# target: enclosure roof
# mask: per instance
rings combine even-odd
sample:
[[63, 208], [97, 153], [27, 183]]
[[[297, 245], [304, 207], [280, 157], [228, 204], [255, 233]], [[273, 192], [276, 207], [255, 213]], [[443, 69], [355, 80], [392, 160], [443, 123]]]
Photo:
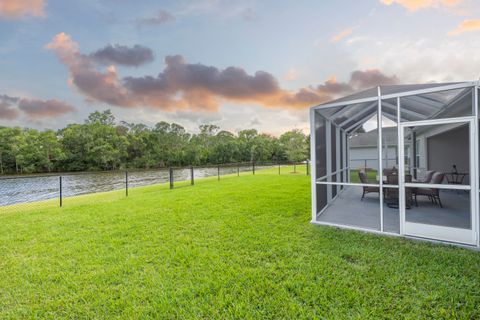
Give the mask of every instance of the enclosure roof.
[[[407, 92], [446, 86], [457, 84], [467, 83], [469, 82], [450, 82], [448, 83], [439, 83], [417, 84], [412, 84], [390, 85], [381, 85], [380, 87], [382, 95], [387, 95], [391, 94]], [[354, 101], [359, 99], [363, 99], [374, 98], [378, 97], [378, 87], [373, 87], [368, 89], [357, 92], [350, 95], [346, 96], [333, 100], [321, 104], [319, 106], [333, 103]]]
[[[358, 133], [354, 135], [350, 138], [349, 143], [350, 148], [360, 148], [377, 147], [378, 143], [378, 131], [376, 129], [366, 132]], [[397, 146], [397, 127], [385, 127], [382, 131], [382, 136], [384, 141], [386, 145], [391, 146]]]
[[354, 132], [369, 120], [376, 122], [375, 116], [378, 112], [378, 102], [381, 97], [382, 117], [397, 122], [397, 98], [400, 98], [400, 121], [416, 121], [444, 117], [463, 115], [471, 115], [472, 95], [472, 87], [476, 86], [479, 82], [451, 82], [449, 83], [409, 84], [397, 85], [386, 85], [369, 89], [313, 107], [319, 115], [331, 122], [336, 126], [348, 133]]

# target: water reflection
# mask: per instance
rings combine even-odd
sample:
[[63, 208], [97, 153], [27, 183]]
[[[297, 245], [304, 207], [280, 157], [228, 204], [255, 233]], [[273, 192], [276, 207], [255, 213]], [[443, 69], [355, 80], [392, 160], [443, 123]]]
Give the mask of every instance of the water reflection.
[[[0, 178], [0, 206], [31, 202], [50, 199], [59, 197], [59, 175], [53, 175], [51, 176], [29, 176]], [[62, 189], [64, 197], [68, 197], [92, 193], [124, 189], [125, 187], [125, 172], [103, 172], [95, 173], [72, 174], [62, 174]], [[163, 170], [149, 171], [128, 171], [128, 183], [130, 188], [166, 183], [169, 181], [169, 172], [167, 168]], [[218, 175], [218, 167], [208, 167], [206, 168], [194, 168], [194, 177], [196, 179]], [[173, 172], [174, 182], [190, 180], [191, 172], [189, 168], [184, 169], [175, 169]], [[220, 167], [220, 175], [235, 174], [239, 171], [241, 172], [252, 171], [252, 166], [230, 167]], [[256, 169], [264, 169], [272, 166], [261, 166]]]

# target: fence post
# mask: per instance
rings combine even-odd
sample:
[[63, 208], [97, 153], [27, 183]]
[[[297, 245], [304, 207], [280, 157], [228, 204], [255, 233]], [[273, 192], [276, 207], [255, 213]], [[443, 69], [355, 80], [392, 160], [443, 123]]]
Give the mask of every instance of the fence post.
[[309, 160], [307, 160], [306, 163], [306, 174], [308, 177], [309, 173]]
[[294, 161], [294, 173], [296, 173], [296, 163]]
[[367, 159], [364, 159], [364, 168], [366, 172], [367, 164]]
[[217, 165], [217, 171], [218, 181], [220, 181], [220, 165]]
[[238, 178], [240, 174], [240, 165], [241, 164], [237, 163], [237, 174]]
[[191, 185], [194, 185], [194, 168], [192, 165], [190, 169], [191, 169]]
[[281, 165], [279, 161], [278, 163], [278, 173], [280, 176], [281, 172]]
[[255, 174], [255, 163], [253, 160], [252, 165], [252, 170], [254, 176]]
[[126, 197], [128, 197], [128, 171], [126, 171], [125, 174], [125, 183]]
[[60, 176], [59, 179], [59, 204], [61, 208], [63, 205], [63, 192], [62, 188], [63, 190], [62, 183], [62, 176]]
[[169, 175], [170, 189], [173, 189], [174, 187], [173, 172], [173, 168], [171, 167], [169, 167]]

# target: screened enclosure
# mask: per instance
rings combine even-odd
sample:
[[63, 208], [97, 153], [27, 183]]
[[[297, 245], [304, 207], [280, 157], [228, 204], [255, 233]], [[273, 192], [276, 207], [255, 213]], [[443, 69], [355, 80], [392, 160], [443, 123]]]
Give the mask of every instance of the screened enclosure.
[[313, 223], [457, 243], [478, 247], [479, 214], [478, 135], [478, 82], [473, 82], [407, 85], [388, 85], [370, 89], [311, 108], [312, 218]]

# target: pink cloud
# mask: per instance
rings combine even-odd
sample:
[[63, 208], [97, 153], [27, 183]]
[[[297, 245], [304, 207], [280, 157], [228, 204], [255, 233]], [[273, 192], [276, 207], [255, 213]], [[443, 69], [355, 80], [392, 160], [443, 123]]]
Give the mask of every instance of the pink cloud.
[[26, 16], [30, 16], [41, 17], [45, 16], [44, 8], [46, 4], [46, 0], [0, 0], [0, 16], [9, 19], [19, 19]]
[[18, 98], [5, 95], [0, 95], [0, 119], [12, 120], [18, 118], [19, 114], [19, 113], [15, 106], [18, 101]]
[[128, 77], [120, 78], [114, 65], [104, 68], [89, 55], [80, 54], [78, 44], [64, 33], [60, 33], [45, 47], [54, 51], [62, 63], [68, 67], [70, 74], [69, 82], [89, 101], [104, 103], [121, 107], [137, 107], [146, 106], [169, 111], [187, 110], [194, 111], [218, 111], [222, 101], [237, 103], [250, 103], [272, 108], [303, 108], [332, 99], [340, 95], [363, 89], [368, 86], [398, 82], [398, 78], [385, 76], [379, 70], [354, 71], [349, 82], [341, 83], [331, 78], [321, 85], [308, 87], [293, 91], [283, 89], [273, 75], [264, 71], [258, 71], [250, 75], [242, 68], [233, 66], [222, 69], [197, 63], [189, 63], [180, 55], [166, 56], [164, 69], [155, 76]]
[[480, 19], [473, 19], [469, 20], [465, 20], [460, 23], [456, 28], [448, 33], [448, 35], [452, 36], [456, 36], [464, 33], [471, 32], [480, 31]]
[[72, 106], [59, 100], [53, 99], [48, 100], [32, 99], [8, 96], [9, 95], [0, 95], [0, 119], [4, 119], [11, 120], [19, 118], [22, 112], [26, 115], [29, 120], [39, 120], [45, 118], [52, 118], [64, 115], [65, 113], [75, 112], [76, 109]]
[[350, 27], [348, 28], [347, 28], [334, 35], [330, 40], [332, 43], [336, 43], [342, 40], [348, 36], [352, 34], [355, 29], [355, 27]]
[[74, 107], [64, 102], [54, 99], [49, 100], [31, 99], [26, 99], [24, 98], [19, 100], [18, 107], [21, 110], [27, 115], [29, 119], [36, 120], [43, 118], [53, 118], [68, 113], [76, 111]]
[[404, 7], [410, 11], [417, 11], [422, 9], [431, 8], [448, 7], [452, 7], [460, 4], [464, 2], [464, 0], [380, 0], [381, 3], [387, 5], [397, 4]]

